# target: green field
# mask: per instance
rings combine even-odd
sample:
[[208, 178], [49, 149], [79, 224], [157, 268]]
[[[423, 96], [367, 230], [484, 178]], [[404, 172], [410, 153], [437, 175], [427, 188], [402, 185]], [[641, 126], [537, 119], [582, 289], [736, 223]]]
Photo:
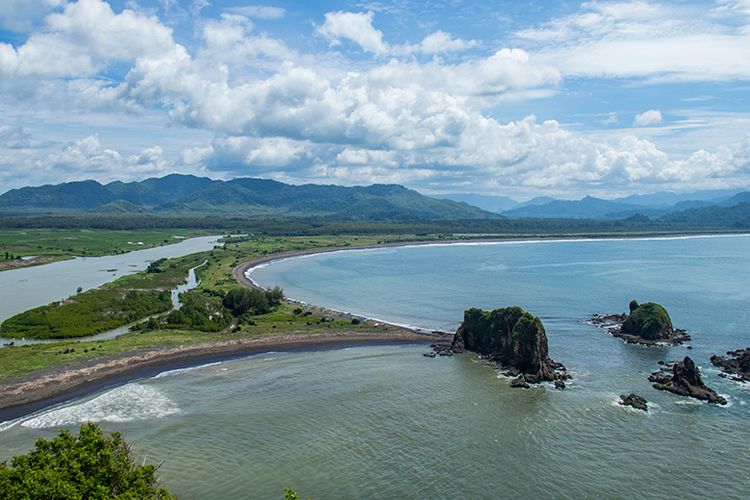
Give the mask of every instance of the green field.
[[213, 234], [204, 230], [178, 229], [117, 231], [109, 230], [65, 229], [0, 229], [0, 263], [5, 257], [6, 252], [15, 256], [57, 256], [61, 257], [80, 256], [94, 256], [111, 255], [151, 247], [175, 243], [186, 237]]
[[78, 294], [62, 302], [56, 302], [29, 310], [9, 318], [0, 325], [0, 335], [11, 338], [32, 338], [37, 339], [72, 338], [88, 336], [125, 325], [154, 314], [170, 310], [172, 305], [169, 291], [185, 281], [189, 269], [202, 263], [205, 259], [205, 252], [168, 260], [158, 266], [159, 272], [142, 272], [122, 277], [101, 287]]

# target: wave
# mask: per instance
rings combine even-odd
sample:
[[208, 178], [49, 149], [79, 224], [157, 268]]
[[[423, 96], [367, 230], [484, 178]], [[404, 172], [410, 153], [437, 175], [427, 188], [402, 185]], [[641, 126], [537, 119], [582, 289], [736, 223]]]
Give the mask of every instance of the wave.
[[221, 365], [223, 362], [213, 362], [206, 364], [195, 366], [170, 370], [165, 371], [158, 374], [152, 378], [157, 379], [175, 375], [198, 370], [214, 366]]
[[137, 383], [131, 383], [108, 391], [90, 400], [63, 406], [44, 411], [30, 418], [26, 417], [14, 421], [6, 428], [19, 423], [23, 427], [35, 429], [75, 425], [86, 422], [113, 422], [118, 423], [141, 420], [146, 420], [162, 418], [180, 413], [181, 409], [173, 400], [156, 388], [151, 386]]

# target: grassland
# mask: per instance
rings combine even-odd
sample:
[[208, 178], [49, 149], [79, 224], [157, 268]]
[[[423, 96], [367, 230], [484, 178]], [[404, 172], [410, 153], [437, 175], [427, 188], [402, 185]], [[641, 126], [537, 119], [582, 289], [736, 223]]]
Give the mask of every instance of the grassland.
[[143, 272], [122, 277], [101, 287], [78, 294], [62, 302], [56, 302], [29, 310], [9, 318], [0, 325], [0, 335], [11, 338], [53, 339], [83, 337], [88, 336], [122, 326], [153, 314], [164, 312], [172, 308], [170, 290], [185, 281], [189, 269], [198, 265], [204, 261], [205, 255], [201, 253], [165, 261], [158, 267], [161, 272]]
[[[69, 341], [13, 347], [0, 349], [0, 382], [24, 376], [39, 370], [78, 364], [85, 361], [122, 354], [141, 349], [199, 344], [237, 339], [250, 339], [268, 336], [352, 332], [395, 332], [398, 327], [364, 321], [316, 307], [300, 308], [294, 304], [285, 302], [267, 314], [253, 316], [250, 321], [235, 321], [226, 328], [216, 332], [185, 329], [147, 328], [140, 332], [129, 333], [112, 340], [88, 342]], [[70, 323], [68, 316], [76, 317], [78, 326], [84, 318], [97, 317], [106, 319], [109, 312], [121, 311], [119, 304], [111, 299], [128, 290], [155, 290], [171, 288], [185, 278], [188, 269], [206, 260], [206, 265], [196, 269], [201, 284], [189, 294], [219, 297], [238, 285], [231, 273], [237, 265], [246, 261], [294, 251], [321, 250], [336, 247], [350, 247], [415, 240], [415, 236], [380, 236], [249, 237], [229, 239], [224, 247], [168, 261], [161, 266], [174, 271], [163, 273], [140, 273], [128, 276], [74, 298], [89, 294], [89, 299], [55, 307], [59, 320]], [[113, 327], [108, 323], [106, 330]]]
[[[117, 231], [113, 230], [63, 229], [0, 229], [0, 271], [14, 268], [47, 263], [77, 256], [97, 256], [117, 254], [140, 249], [175, 243], [186, 237], [211, 234], [204, 230], [178, 229]], [[33, 259], [19, 260], [20, 257], [34, 257]]]

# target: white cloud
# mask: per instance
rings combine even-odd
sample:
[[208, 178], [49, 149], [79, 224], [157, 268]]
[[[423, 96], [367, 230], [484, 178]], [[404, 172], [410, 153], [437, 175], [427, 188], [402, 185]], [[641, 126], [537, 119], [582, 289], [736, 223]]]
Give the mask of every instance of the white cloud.
[[31, 29], [35, 21], [48, 12], [64, 3], [64, 0], [3, 0], [0, 4], [0, 28], [6, 29], [17, 32], [24, 32]]
[[750, 79], [750, 17], [739, 15], [741, 9], [734, 9], [735, 15], [728, 20], [708, 15], [704, 6], [692, 4], [667, 5], [641, 1], [629, 2], [590, 2], [582, 4], [583, 12], [555, 19], [543, 26], [519, 31], [515, 34], [522, 40], [532, 43], [541, 61], [559, 67], [565, 75], [603, 77], [635, 77], [663, 81], [704, 81]]
[[176, 50], [171, 29], [165, 26], [156, 17], [148, 17], [127, 9], [118, 14], [114, 13], [108, 4], [99, 0], [80, 0], [75, 3], [67, 4], [62, 12], [49, 14], [43, 31], [32, 34], [24, 44], [17, 48], [0, 42], [0, 75], [11, 76], [35, 76], [58, 77], [92, 76], [105, 67], [107, 61], [130, 61], [143, 56], [155, 57]]
[[364, 50], [381, 56], [389, 51], [388, 46], [383, 40], [382, 32], [374, 28], [372, 24], [374, 15], [372, 11], [365, 13], [359, 13], [339, 11], [326, 13], [324, 24], [317, 28], [317, 32], [328, 40], [332, 46], [340, 45], [342, 40], [348, 40], [357, 44]]
[[633, 124], [638, 127], [644, 127], [658, 125], [663, 122], [663, 118], [661, 112], [657, 110], [652, 109], [636, 115], [635, 116]]
[[[196, 23], [196, 48], [179, 45], [164, 22], [137, 9], [116, 13], [101, 0], [80, 0], [47, 17], [45, 25], [17, 47], [0, 43], [0, 92], [9, 107], [14, 100], [36, 103], [56, 101], [60, 110], [97, 109], [100, 121], [117, 121], [120, 112], [167, 114], [171, 124], [209, 131], [216, 137], [183, 150], [180, 160], [167, 159], [160, 145], [136, 151], [101, 144], [97, 135], [77, 134], [81, 138], [60, 148], [33, 149], [33, 140], [18, 126], [0, 127], [0, 162], [31, 179], [72, 176], [108, 179], [124, 175], [135, 177], [165, 173], [177, 167], [249, 175], [260, 172], [284, 180], [354, 183], [403, 182], [424, 186], [459, 185], [479, 191], [514, 186], [551, 192], [604, 191], [639, 186], [700, 187], [735, 183], [749, 172], [750, 139], [730, 147], [682, 148], [688, 153], [674, 156], [657, 147], [657, 134], [665, 134], [677, 115], [670, 109], [670, 123], [664, 127], [660, 111], [652, 109], [636, 117], [637, 135], [612, 127], [607, 137], [574, 132], [554, 120], [539, 121], [532, 116], [507, 122], [492, 118], [493, 113], [509, 101], [553, 94], [562, 80], [557, 64], [571, 72], [573, 57], [560, 59], [560, 50], [592, 48], [593, 61], [581, 61], [581, 72], [602, 72], [611, 63], [613, 75], [628, 75], [628, 60], [617, 60], [603, 48], [613, 43], [626, 43], [629, 51], [639, 39], [653, 44], [660, 25], [669, 45], [683, 25], [665, 18], [660, 6], [642, 2], [584, 4], [585, 13], [521, 35], [539, 45], [536, 50], [503, 48], [482, 55], [421, 58], [479, 46], [438, 30], [415, 45], [389, 44], [372, 24], [373, 13], [333, 12], [316, 31], [335, 45], [347, 39], [374, 55], [391, 58], [348, 61], [343, 51], [300, 55], [276, 38], [258, 32], [251, 19], [273, 14], [252, 9], [230, 12]], [[114, 65], [128, 72], [122, 81], [107, 81], [102, 72]], [[644, 56], [645, 74], [652, 77], [663, 70]], [[707, 35], [733, 38], [741, 35], [721, 32]], [[608, 114], [605, 123], [617, 123], [617, 113]], [[693, 66], [674, 73], [689, 76]], [[716, 76], [718, 66], [706, 66], [708, 72]], [[576, 41], [574, 32], [583, 32], [583, 38]]]
[[618, 113], [614, 112], [610, 112], [609, 114], [608, 112], [606, 119], [602, 122], [606, 125], [611, 125], [616, 124], [619, 122], [619, 118]]
[[23, 127], [17, 126], [0, 124], [0, 147], [11, 149], [19, 149], [31, 147], [31, 136], [24, 131]]
[[464, 40], [452, 37], [451, 34], [441, 31], [437, 31], [425, 37], [419, 46], [420, 52], [427, 54], [435, 54], [445, 52], [452, 52], [461, 51], [478, 46], [477, 40]]
[[286, 11], [282, 8], [273, 6], [257, 5], [245, 5], [247, 6], [231, 7], [226, 11], [257, 19], [279, 19], [285, 16]]

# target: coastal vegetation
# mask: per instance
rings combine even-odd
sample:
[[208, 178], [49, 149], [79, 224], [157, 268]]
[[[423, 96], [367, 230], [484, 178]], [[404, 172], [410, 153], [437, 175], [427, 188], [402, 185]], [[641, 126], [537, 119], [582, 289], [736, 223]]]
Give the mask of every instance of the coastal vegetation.
[[516, 386], [531, 383], [556, 380], [562, 382], [567, 376], [562, 365], [549, 359], [547, 337], [541, 320], [518, 306], [514, 306], [487, 311], [477, 308], [472, 308], [465, 311], [463, 321], [457, 330], [450, 348], [455, 352], [466, 350], [475, 352], [498, 364], [511, 374], [520, 376]]
[[172, 306], [170, 295], [170, 290], [185, 281], [189, 269], [202, 263], [205, 258], [204, 254], [195, 254], [152, 264], [160, 272], [144, 272], [122, 277], [99, 288], [76, 294], [68, 299], [32, 309], [9, 318], [0, 325], [0, 335], [11, 338], [51, 339], [84, 337], [125, 325], [151, 315], [168, 311]]
[[624, 340], [629, 343], [635, 343], [649, 345], [666, 342], [674, 344], [679, 344], [692, 339], [685, 330], [674, 328], [669, 314], [663, 305], [652, 302], [640, 304], [634, 299], [629, 304], [629, 314], [611, 314], [605, 315], [595, 314], [589, 319], [592, 324], [605, 328], [613, 335]]
[[[249, 292], [254, 296], [261, 293], [274, 306], [263, 312], [249, 313], [238, 307], [236, 317], [224, 304], [224, 298], [239, 286], [232, 274], [236, 266], [245, 261], [296, 251], [316, 250], [374, 244], [383, 239], [413, 240], [415, 236], [401, 238], [384, 235], [370, 236], [274, 237], [252, 236], [228, 238], [225, 244], [210, 251], [168, 260], [158, 265], [164, 272], [143, 272], [124, 277], [97, 289], [77, 295], [73, 299], [89, 294], [92, 300], [71, 309], [73, 302], [48, 306], [82, 318], [86, 317], [106, 321], [120, 307], [111, 289], [122, 293], [127, 290], [166, 292], [184, 280], [188, 269], [206, 263], [195, 270], [200, 283], [198, 287], [181, 294], [182, 308], [135, 325], [133, 332], [122, 335], [115, 339], [91, 342], [65, 341], [11, 347], [0, 349], [0, 382], [20, 377], [35, 371], [63, 365], [72, 365], [96, 359], [117, 356], [134, 350], [280, 335], [352, 332], [391, 332], [398, 328], [365, 320], [312, 307], [303, 307], [281, 300], [283, 293], [279, 290]], [[18, 316], [24, 318], [42, 318], [47, 332], [53, 330], [51, 316], [29, 311]], [[156, 296], [149, 306], [161, 303]], [[246, 292], [235, 292], [231, 295], [239, 297]], [[144, 319], [147, 314], [134, 320]]]
[[176, 243], [187, 237], [210, 234], [205, 230], [177, 228], [172, 229], [116, 230], [82, 228], [83, 229], [56, 229], [53, 224], [43, 228], [12, 229], [5, 226], [0, 231], [0, 256], [11, 256], [15, 258], [2, 260], [15, 260], [19, 257], [41, 257], [61, 259], [76, 256], [98, 256], [118, 254], [141, 249]]
[[131, 449], [119, 433], [106, 434], [95, 423], [82, 424], [76, 436], [65, 428], [51, 440], [39, 439], [29, 453], [14, 457], [10, 465], [4, 462], [0, 464], [0, 497], [7, 499], [87, 499], [101, 498], [124, 499], [169, 499], [174, 498], [168, 490], [160, 486], [156, 475], [158, 467], [151, 464], [138, 464]]
[[656, 340], [667, 337], [673, 333], [673, 327], [671, 319], [667, 311], [662, 305], [651, 302], [644, 303], [639, 305], [637, 301], [633, 300], [629, 305], [630, 313], [622, 325], [622, 332], [626, 334], [638, 336], [647, 340]]

